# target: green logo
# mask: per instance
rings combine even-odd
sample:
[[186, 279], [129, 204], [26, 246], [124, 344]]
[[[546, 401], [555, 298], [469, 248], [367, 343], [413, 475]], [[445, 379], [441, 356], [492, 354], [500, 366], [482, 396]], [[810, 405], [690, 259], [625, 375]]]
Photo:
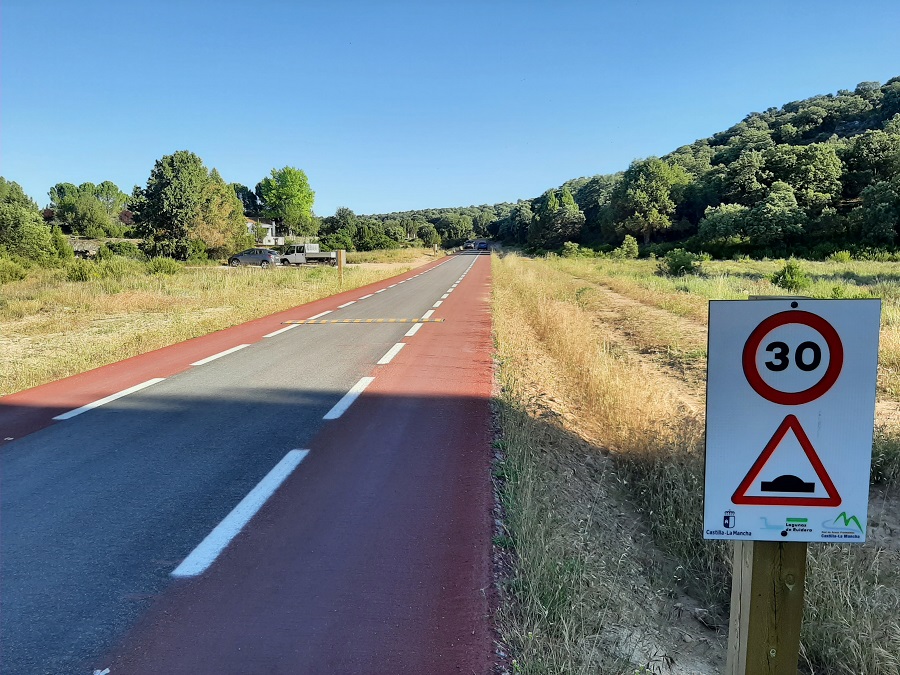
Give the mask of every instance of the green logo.
[[830, 529], [835, 529], [849, 531], [855, 529], [861, 533], [865, 532], [860, 522], [856, 516], [848, 516], [845, 511], [839, 514], [833, 521], [823, 523], [823, 527]]

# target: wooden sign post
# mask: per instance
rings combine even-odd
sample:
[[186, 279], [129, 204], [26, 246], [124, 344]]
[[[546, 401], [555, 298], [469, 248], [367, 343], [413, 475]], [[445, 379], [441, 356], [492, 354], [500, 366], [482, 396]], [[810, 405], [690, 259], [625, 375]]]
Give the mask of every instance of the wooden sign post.
[[796, 675], [799, 655], [800, 634], [804, 604], [807, 544], [803, 542], [734, 541], [733, 571], [726, 675]]

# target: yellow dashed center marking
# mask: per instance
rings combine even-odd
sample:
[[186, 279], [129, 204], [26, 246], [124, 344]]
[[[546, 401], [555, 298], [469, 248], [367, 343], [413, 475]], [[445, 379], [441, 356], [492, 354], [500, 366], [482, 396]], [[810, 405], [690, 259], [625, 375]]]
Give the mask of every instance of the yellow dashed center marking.
[[379, 323], [416, 323], [445, 322], [443, 318], [437, 319], [430, 318], [428, 319], [418, 318], [414, 319], [402, 318], [383, 318], [371, 319], [348, 319], [326, 320], [293, 320], [281, 322], [284, 324], [296, 324], [300, 325], [317, 324], [356, 324]]

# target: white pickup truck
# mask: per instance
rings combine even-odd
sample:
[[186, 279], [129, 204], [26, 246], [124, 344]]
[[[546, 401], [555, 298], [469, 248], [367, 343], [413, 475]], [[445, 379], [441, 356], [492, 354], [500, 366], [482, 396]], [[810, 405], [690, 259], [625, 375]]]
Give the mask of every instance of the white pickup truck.
[[280, 256], [282, 265], [301, 265], [307, 263], [325, 263], [333, 266], [337, 264], [337, 252], [320, 252], [318, 244], [288, 245]]

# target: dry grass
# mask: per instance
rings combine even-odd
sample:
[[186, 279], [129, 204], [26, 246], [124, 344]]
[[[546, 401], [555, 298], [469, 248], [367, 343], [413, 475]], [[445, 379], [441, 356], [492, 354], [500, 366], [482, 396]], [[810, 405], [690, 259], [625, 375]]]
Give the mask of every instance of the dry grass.
[[206, 267], [188, 268], [175, 275], [147, 275], [141, 265], [118, 277], [78, 282], [67, 281], [63, 270], [38, 270], [24, 280], [0, 285], [0, 396], [31, 387], [299, 305], [400, 273], [413, 266], [408, 264], [379, 269], [348, 265], [341, 288], [336, 269], [328, 267], [277, 269]]
[[424, 259], [430, 260], [446, 256], [446, 251], [440, 250], [436, 253], [430, 248], [399, 248], [385, 250], [348, 252], [346, 255], [348, 264], [372, 263], [420, 263]]
[[[668, 597], [681, 586], [704, 585], [722, 565], [721, 546], [699, 542], [683, 533], [699, 530], [700, 507], [686, 492], [695, 489], [695, 466], [656, 465], [652, 459], [676, 453], [698, 459], [698, 425], [677, 398], [667, 393], [665, 378], [637, 362], [600, 333], [581, 304], [580, 281], [544, 265], [509, 256], [494, 265], [494, 319], [503, 390], [500, 420], [506, 457], [502, 470], [509, 476], [501, 494], [507, 507], [509, 532], [519, 561], [512, 585], [514, 600], [501, 621], [522, 672], [597, 672], [631, 672], [643, 665], [655, 673], [673, 660], [691, 663], [686, 646], [676, 655], [662, 622], [675, 605]], [[618, 493], [627, 482], [656, 512], [645, 527], [635, 527], [636, 515]], [[685, 555], [679, 568], [648, 555], [647, 532]], [[610, 462], [597, 446], [614, 448], [624, 463]], [[693, 672], [712, 672], [695, 663]], [[719, 588], [704, 588], [718, 598]], [[643, 475], [632, 467], [648, 466]]]
[[[516, 459], [516, 477], [503, 488], [516, 552], [528, 548], [527, 563], [516, 568], [515, 601], [503, 616], [505, 635], [530, 672], [583, 672], [598, 647], [610, 658], [625, 658], [619, 643], [593, 641], [598, 624], [570, 623], [562, 634], [547, 627], [541, 610], [546, 592], [525, 593], [533, 576], [539, 588], [562, 588], [554, 597], [565, 598], [570, 616], [596, 613], [630, 592], [630, 604], [655, 607], [664, 619], [670, 619], [658, 593], [629, 591], [635, 568], [622, 576], [616, 555], [625, 549], [629, 563], [640, 559], [641, 553], [592, 534], [591, 519], [572, 504], [594, 503], [593, 513], [607, 513], [616, 492], [607, 491], [603, 502], [591, 502], [612, 477], [627, 483], [629, 502], [656, 545], [677, 563], [674, 581], [660, 562], [662, 594], [686, 590], [705, 603], [712, 619], [724, 618], [730, 577], [728, 544], [700, 541], [702, 477], [702, 416], [683, 404], [679, 390], [697, 388], [693, 395], [702, 401], [700, 385], [659, 356], [665, 352], [705, 354], [691, 325], [705, 330], [707, 298], [782, 293], [770, 286], [763, 268], [733, 277], [727, 262], [718, 276], [675, 280], [649, 275], [648, 263], [556, 260], [528, 261], [510, 256], [495, 264], [495, 325], [506, 409], [520, 408], [518, 418], [502, 423], [508, 462]], [[900, 554], [896, 539], [875, 538], [863, 547], [811, 546], [802, 662], [811, 673], [900, 673]], [[900, 435], [896, 427], [881, 427], [876, 439], [874, 481], [880, 483], [887, 504], [897, 505], [896, 482], [900, 473]], [[856, 293], [876, 289], [885, 299], [881, 364], [895, 360], [896, 289], [880, 280], [861, 291], [862, 271], [856, 270]], [[612, 449], [615, 462], [605, 467], [596, 484], [575, 479], [578, 464], [592, 455], [575, 452], [574, 436]], [[674, 664], [653, 666], [646, 672], [703, 672], [700, 666], [685, 667], [683, 645]], [[553, 560], [568, 560], [566, 551], [577, 551], [575, 572], [551, 566]], [[551, 365], [540, 370], [524, 358], [531, 351], [541, 351]], [[561, 412], [551, 425], [539, 419], [540, 403]], [[824, 272], [837, 264], [824, 262], [816, 284], [840, 284]], [[577, 466], [565, 482], [558, 477], [560, 464]], [[890, 386], [878, 390], [883, 403], [890, 403]], [[599, 584], [607, 590], [602, 594], [581, 591]], [[646, 615], [645, 631], [659, 630]], [[634, 666], [645, 664], [633, 654], [628, 659]], [[548, 432], [559, 426], [568, 436]], [[571, 496], [563, 484], [583, 494]], [[619, 666], [601, 672], [624, 672]]]

